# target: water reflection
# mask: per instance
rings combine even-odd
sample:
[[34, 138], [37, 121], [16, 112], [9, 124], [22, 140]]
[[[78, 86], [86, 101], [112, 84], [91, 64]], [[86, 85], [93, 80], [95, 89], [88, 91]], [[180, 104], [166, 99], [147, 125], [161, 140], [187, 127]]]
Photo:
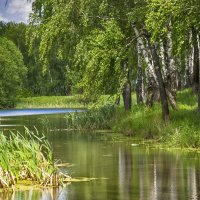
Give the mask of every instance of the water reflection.
[[[146, 199], [153, 200], [164, 200], [162, 199], [179, 200], [185, 199], [198, 200], [200, 197], [200, 178], [199, 174], [200, 170], [199, 165], [199, 155], [196, 159], [190, 160], [195, 155], [191, 154], [172, 153], [167, 153], [163, 151], [158, 151], [153, 150], [144, 152], [145, 151], [141, 152], [141, 149], [133, 149], [134, 153], [127, 151], [127, 148], [124, 149], [120, 147], [119, 150], [119, 183], [120, 199], [138, 199], [142, 200]], [[186, 160], [190, 157], [189, 161]]]
[[[73, 183], [63, 188], [55, 188], [40, 190], [17, 191], [13, 194], [0, 192], [0, 199], [25, 200], [52, 200], [56, 199], [61, 200], [148, 200], [196, 200], [200, 199], [200, 155], [193, 153], [169, 152], [165, 150], [159, 150], [151, 149], [140, 146], [133, 146], [128, 142], [115, 142], [111, 133], [91, 133], [71, 132], [67, 131], [66, 123], [63, 114], [58, 115], [15, 117], [11, 118], [7, 121], [2, 121], [3, 125], [8, 124], [25, 125], [31, 128], [35, 126], [46, 135], [52, 145], [54, 153], [55, 159], [59, 159], [65, 162], [73, 163], [74, 167], [66, 168], [61, 169], [66, 171], [74, 177], [94, 177], [99, 179], [91, 182]], [[24, 127], [16, 126], [15, 129], [21, 129]]]
[[31, 199], [40, 200], [67, 200], [67, 190], [61, 187], [59, 188], [48, 188], [39, 190], [35, 190], [33, 189], [27, 190], [22, 192], [22, 191], [5, 192], [1, 192], [0, 195], [0, 199], [5, 200], [13, 200], [17, 199], [22, 200], [33, 200]]
[[[6, 197], [4, 193], [0, 193], [0, 199], [23, 199], [27, 200], [31, 199], [44, 200], [102, 200], [166, 200], [184, 200], [182, 199], [197, 200], [200, 198], [200, 189], [199, 162], [197, 165], [194, 159], [189, 162], [185, 161], [188, 156], [187, 154], [173, 153], [168, 153], [161, 151], [150, 150], [142, 148], [130, 148], [122, 144], [113, 144], [101, 146], [95, 143], [101, 153], [98, 153], [99, 151], [94, 152], [94, 146], [90, 146], [91, 155], [89, 151], [85, 151], [90, 154], [88, 159], [85, 154], [79, 164], [81, 165], [74, 169], [73, 176], [86, 174], [91, 177], [94, 176], [99, 177], [106, 176], [110, 178], [108, 180], [102, 179], [90, 182], [82, 183], [73, 183], [63, 188], [52, 188], [41, 190], [32, 190], [13, 193], [12, 197]], [[104, 153], [111, 149], [113, 149], [116, 154], [110, 155], [108, 165], [105, 162], [104, 156], [94, 159], [93, 155]], [[91, 164], [87, 162], [89, 158]], [[83, 162], [86, 164], [82, 166]], [[78, 146], [77, 150], [80, 150]]]

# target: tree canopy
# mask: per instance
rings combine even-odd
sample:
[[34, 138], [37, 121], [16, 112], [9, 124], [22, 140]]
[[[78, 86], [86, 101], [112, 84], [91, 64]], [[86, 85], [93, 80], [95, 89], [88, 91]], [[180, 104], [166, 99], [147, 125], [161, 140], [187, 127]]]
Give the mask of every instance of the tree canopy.
[[17, 97], [20, 93], [22, 91], [23, 83], [26, 79], [26, 74], [27, 70], [24, 64], [22, 55], [14, 43], [3, 37], [0, 37], [0, 67], [1, 65], [0, 72], [1, 77], [0, 84], [0, 106], [2, 107], [13, 106], [14, 103]]

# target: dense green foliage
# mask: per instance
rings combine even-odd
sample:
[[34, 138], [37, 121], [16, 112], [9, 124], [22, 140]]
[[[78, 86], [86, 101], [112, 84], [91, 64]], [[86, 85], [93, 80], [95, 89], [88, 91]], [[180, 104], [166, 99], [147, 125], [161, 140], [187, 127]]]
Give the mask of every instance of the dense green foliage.
[[[126, 38], [130, 28], [128, 30], [124, 29], [127, 24], [116, 20], [122, 16], [127, 18], [124, 12], [119, 12], [119, 7], [122, 2], [115, 4], [115, 1], [106, 2], [90, 1], [92, 2], [82, 1], [70, 1], [67, 3], [64, 1], [57, 2], [57, 1], [43, 1], [37, 0], [34, 5], [34, 13], [31, 17], [31, 21], [27, 36], [28, 37], [31, 51], [35, 40], [39, 39], [39, 52], [40, 58], [44, 65], [44, 71], [51, 71], [50, 60], [51, 55], [54, 54], [57, 59], [61, 61], [66, 61], [65, 65], [67, 69], [68, 83], [72, 91], [83, 91], [85, 98], [98, 96], [102, 94], [116, 94], [120, 92], [123, 86], [128, 69], [124, 69], [123, 64], [124, 60], [130, 59], [130, 48], [129, 43], [131, 39]], [[113, 8], [109, 5], [112, 4]]]
[[67, 81], [65, 65], [64, 61], [61, 62], [51, 56], [51, 60], [50, 65], [51, 70], [47, 73], [44, 73], [42, 68], [43, 64], [39, 58], [39, 50], [38, 41], [36, 40], [33, 45], [34, 46], [32, 51], [28, 51], [29, 47], [26, 40], [26, 32], [28, 28], [28, 25], [21, 23], [17, 24], [12, 22], [6, 23], [0, 22], [0, 36], [4, 37], [12, 41], [18, 48], [22, 54], [24, 63], [27, 68], [27, 77], [24, 81], [24, 88], [23, 94], [24, 96], [41, 95], [64, 95], [68, 93], [67, 85], [68, 85]]
[[19, 96], [22, 91], [23, 87], [23, 83], [26, 79], [26, 68], [24, 65], [23, 60], [23, 56], [14, 44], [14, 43], [3, 37], [0, 37], [0, 74], [1, 78], [0, 83], [0, 107], [11, 107], [15, 104], [17, 96]]

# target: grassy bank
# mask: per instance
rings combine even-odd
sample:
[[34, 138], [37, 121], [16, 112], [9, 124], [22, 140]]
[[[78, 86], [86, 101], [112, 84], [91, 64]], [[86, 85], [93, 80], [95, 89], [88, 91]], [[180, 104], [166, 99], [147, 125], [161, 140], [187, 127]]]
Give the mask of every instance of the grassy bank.
[[81, 95], [76, 95], [72, 96], [49, 96], [33, 97], [21, 98], [17, 103], [16, 108], [55, 108], [83, 108], [86, 106]]
[[85, 104], [82, 97], [79, 95], [63, 97], [33, 97], [21, 99], [21, 102], [18, 103], [17, 108], [42, 108], [40, 107], [48, 108], [52, 107], [75, 108], [81, 108], [85, 107], [89, 108], [87, 112], [79, 113], [74, 113], [66, 115], [67, 128], [72, 129], [110, 129], [115, 132], [121, 132], [129, 136], [133, 136], [139, 139], [154, 139], [160, 143], [175, 147], [200, 148], [200, 116], [197, 112], [197, 96], [190, 90], [185, 90], [178, 93], [177, 98], [178, 111], [170, 110], [170, 122], [166, 124], [162, 121], [161, 107], [160, 103], [156, 103], [151, 109], [144, 105], [138, 106], [136, 104], [136, 98], [133, 94], [132, 110], [130, 112], [126, 112], [123, 107], [122, 100], [119, 107], [111, 106], [114, 102], [112, 98], [110, 99], [106, 96], [102, 96], [99, 100], [97, 104]]
[[89, 100], [84, 99], [83, 95], [74, 95], [72, 96], [48, 96], [32, 97], [20, 98], [16, 104], [15, 108], [21, 109], [22, 108], [85, 108], [98, 106], [100, 105], [113, 104], [114, 100], [114, 98], [113, 98], [108, 95], [103, 95], [99, 98], [97, 102], [89, 102]]
[[178, 111], [170, 110], [170, 122], [166, 124], [162, 121], [161, 107], [159, 103], [155, 104], [152, 109], [145, 106], [140, 106], [134, 105], [130, 112], [125, 112], [123, 108], [119, 108], [116, 113], [113, 120], [111, 127], [114, 131], [119, 132], [123, 132], [124, 134], [134, 136], [143, 139], [155, 139], [159, 142], [165, 144], [169, 146], [177, 147], [200, 148], [200, 114], [197, 113], [197, 96], [193, 94], [191, 90], [185, 90], [178, 93], [177, 99]]

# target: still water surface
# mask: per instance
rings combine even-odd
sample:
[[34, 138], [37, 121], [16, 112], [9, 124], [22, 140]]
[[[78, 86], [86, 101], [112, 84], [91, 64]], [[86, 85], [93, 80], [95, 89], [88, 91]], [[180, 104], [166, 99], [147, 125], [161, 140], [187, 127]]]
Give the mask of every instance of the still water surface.
[[74, 165], [68, 169], [63, 168], [62, 170], [66, 171], [73, 177], [82, 177], [97, 178], [99, 179], [87, 182], [72, 183], [64, 188], [39, 190], [19, 191], [8, 197], [4, 194], [0, 192], [0, 199], [27, 200], [52, 200], [56, 199], [61, 200], [189, 200], [196, 200], [200, 199], [200, 155], [193, 153], [185, 153], [178, 151], [157, 150], [141, 146], [133, 146], [131, 141], [116, 142], [116, 137], [112, 133], [88, 132], [82, 133], [77, 131], [73, 132], [68, 131], [64, 116], [67, 114], [54, 112], [56, 114], [46, 115], [36, 115], [4, 117], [0, 117], [0, 129], [6, 131], [11, 129], [23, 131], [23, 126], [31, 127], [36, 126], [38, 130], [46, 134], [53, 148], [55, 159], [59, 159], [63, 162], [67, 162]]

